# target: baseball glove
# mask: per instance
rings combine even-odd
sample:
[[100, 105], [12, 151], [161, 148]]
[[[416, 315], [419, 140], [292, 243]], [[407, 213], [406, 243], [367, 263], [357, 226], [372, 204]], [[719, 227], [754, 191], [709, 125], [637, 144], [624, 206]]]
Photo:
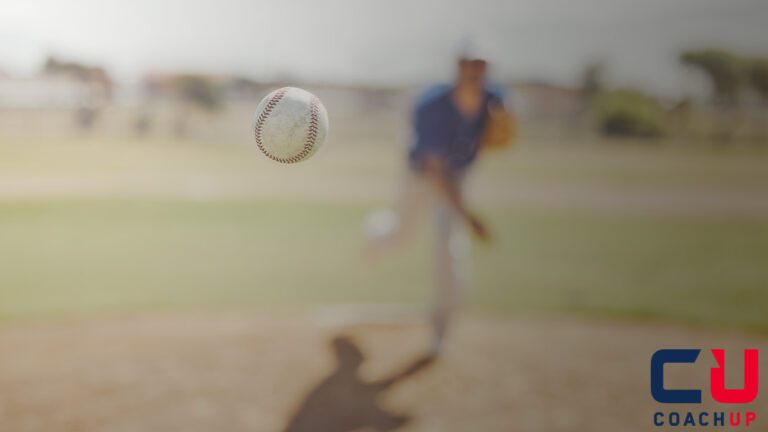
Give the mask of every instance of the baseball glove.
[[515, 121], [512, 115], [502, 106], [491, 106], [489, 109], [489, 116], [481, 141], [480, 149], [485, 150], [498, 150], [507, 148], [512, 146], [516, 140], [517, 134], [517, 129]]

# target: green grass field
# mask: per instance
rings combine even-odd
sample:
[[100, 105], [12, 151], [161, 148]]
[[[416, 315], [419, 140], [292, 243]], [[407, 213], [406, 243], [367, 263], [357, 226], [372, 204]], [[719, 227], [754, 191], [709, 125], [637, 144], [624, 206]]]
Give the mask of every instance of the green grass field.
[[[359, 204], [281, 202], [269, 200], [229, 200], [202, 202], [175, 200], [106, 199], [73, 199], [0, 203], [0, 238], [2, 242], [0, 314], [4, 319], [179, 307], [294, 307], [321, 303], [360, 302], [412, 303], [424, 301], [429, 292], [427, 250], [429, 238], [420, 238], [408, 252], [368, 271], [360, 264], [360, 222], [370, 206]], [[768, 329], [766, 313], [768, 269], [768, 222], [705, 218], [541, 211], [488, 208], [487, 213], [498, 237], [491, 247], [475, 247], [475, 285], [469, 301], [473, 308], [498, 312], [569, 312], [675, 320], [705, 324]]]
[[[396, 147], [329, 143], [327, 150], [308, 163], [286, 168], [258, 157], [250, 147], [196, 143], [109, 141], [91, 138], [45, 142], [0, 140], [0, 320], [174, 308], [287, 308], [346, 302], [425, 303], [430, 292], [429, 235], [423, 234], [408, 250], [369, 270], [361, 264], [362, 221], [369, 210], [391, 201], [403, 151]], [[475, 277], [469, 303], [473, 309], [503, 313], [570, 313], [666, 320], [768, 330], [768, 221], [763, 212], [751, 213], [752, 205], [768, 197], [768, 159], [763, 149], [701, 149], [598, 144], [577, 146], [525, 145], [515, 151], [482, 162], [472, 183], [473, 199], [488, 218], [497, 237], [491, 247], [475, 247]], [[639, 195], [668, 197], [666, 202], [637, 205], [617, 200]], [[669, 212], [665, 205], [683, 203]]]

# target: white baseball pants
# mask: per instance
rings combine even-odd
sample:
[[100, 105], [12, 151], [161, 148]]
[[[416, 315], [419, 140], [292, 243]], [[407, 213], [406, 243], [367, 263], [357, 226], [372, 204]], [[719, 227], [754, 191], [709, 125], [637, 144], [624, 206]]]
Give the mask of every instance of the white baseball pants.
[[470, 242], [467, 232], [456, 213], [430, 182], [418, 173], [409, 172], [405, 177], [394, 213], [388, 220], [382, 220], [373, 230], [369, 231], [375, 253], [398, 247], [411, 237], [422, 217], [425, 210], [431, 211], [434, 224], [434, 252], [433, 261], [434, 281], [432, 307], [432, 320], [437, 348], [441, 344], [450, 323], [460, 305], [469, 280], [471, 263], [470, 256]]

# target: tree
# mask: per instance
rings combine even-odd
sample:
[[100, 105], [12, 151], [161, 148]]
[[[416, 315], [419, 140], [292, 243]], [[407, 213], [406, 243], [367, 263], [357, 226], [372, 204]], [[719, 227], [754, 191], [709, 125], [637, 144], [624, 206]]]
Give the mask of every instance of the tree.
[[178, 78], [177, 85], [180, 98], [186, 103], [197, 108], [210, 113], [219, 110], [223, 105], [224, 95], [221, 87], [216, 84], [209, 78], [197, 75], [183, 75]]
[[[768, 108], [768, 58], [758, 58], [750, 60], [747, 70], [747, 78], [751, 88], [760, 99], [763, 105], [763, 109]], [[768, 122], [763, 118], [758, 129], [757, 139], [764, 143], [768, 142]]]
[[598, 125], [604, 136], [617, 137], [650, 139], [662, 137], [666, 132], [665, 113], [658, 101], [640, 91], [629, 89], [622, 89], [602, 92], [596, 101]]
[[594, 62], [587, 66], [583, 73], [580, 86], [583, 96], [590, 102], [594, 100], [604, 89], [604, 67], [602, 62]]
[[747, 68], [747, 79], [750, 86], [755, 93], [760, 97], [763, 102], [768, 103], [768, 58], [751, 59]]
[[717, 124], [713, 137], [715, 141], [726, 143], [731, 141], [742, 119], [739, 107], [741, 92], [745, 82], [744, 75], [744, 63], [738, 56], [726, 51], [714, 49], [684, 52], [680, 58], [683, 64], [700, 69], [708, 77], [711, 85], [711, 99], [715, 106], [721, 108], [716, 124]]
[[681, 62], [686, 65], [700, 69], [710, 80], [713, 103], [727, 107], [734, 107], [738, 104], [741, 89], [743, 85], [742, 63], [738, 57], [726, 51], [713, 49], [684, 52], [680, 57]]
[[182, 75], [176, 78], [175, 89], [181, 106], [179, 115], [176, 120], [175, 130], [178, 136], [186, 136], [188, 129], [188, 118], [190, 110], [195, 110], [202, 111], [206, 113], [215, 113], [223, 107], [224, 103], [224, 89], [210, 78], [198, 75]]
[[598, 61], [588, 64], [582, 73], [579, 85], [581, 93], [581, 105], [579, 111], [572, 119], [573, 134], [588, 128], [590, 129], [594, 127], [595, 105], [605, 88], [604, 83], [604, 66], [602, 62]]
[[46, 59], [41, 71], [43, 74], [54, 75], [65, 75], [82, 81], [101, 84], [105, 87], [105, 90], [111, 90], [113, 83], [108, 73], [101, 67], [82, 64], [75, 62], [62, 61], [52, 56]]
[[83, 100], [79, 101], [80, 105], [75, 112], [76, 123], [83, 131], [93, 128], [101, 111], [111, 98], [113, 83], [108, 73], [103, 68], [74, 62], [63, 61], [51, 56], [46, 59], [41, 71], [42, 75], [50, 75], [65, 76], [88, 84], [88, 90]]

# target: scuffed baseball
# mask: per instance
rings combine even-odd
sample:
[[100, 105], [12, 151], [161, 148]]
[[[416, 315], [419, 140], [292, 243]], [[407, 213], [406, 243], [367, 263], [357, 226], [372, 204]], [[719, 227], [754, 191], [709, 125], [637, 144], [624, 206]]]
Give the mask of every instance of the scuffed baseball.
[[290, 87], [286, 87], [275, 90], [268, 95], [257, 105], [254, 122], [254, 137], [257, 145], [263, 154], [273, 160], [283, 163], [295, 163], [305, 160], [313, 155], [322, 145], [326, 137], [328, 129], [328, 120], [327, 111], [317, 96], [300, 88]]

